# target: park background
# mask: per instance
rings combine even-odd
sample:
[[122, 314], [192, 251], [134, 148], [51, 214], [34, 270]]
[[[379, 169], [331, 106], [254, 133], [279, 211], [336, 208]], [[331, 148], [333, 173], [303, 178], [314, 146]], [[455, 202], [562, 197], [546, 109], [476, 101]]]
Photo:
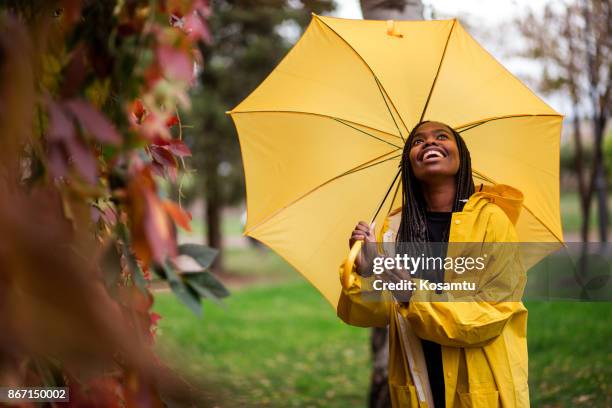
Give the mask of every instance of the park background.
[[[201, 95], [205, 100], [211, 89], [222, 100], [214, 118], [202, 118], [197, 108], [192, 123], [202, 127], [202, 132], [194, 135], [204, 143], [207, 138], [222, 152], [212, 163], [204, 153], [202, 171], [195, 176], [193, 184], [200, 184], [203, 176], [207, 178], [200, 194], [194, 194], [191, 203], [194, 232], [183, 236], [185, 240], [202, 241], [224, 249], [218, 275], [233, 293], [222, 305], [206, 304], [203, 319], [198, 320], [170, 294], [156, 295], [156, 309], [164, 317], [160, 323], [160, 347], [177, 361], [177, 365], [199, 376], [217, 377], [221, 390], [238, 399], [242, 406], [310, 406], [339, 407], [367, 405], [371, 370], [369, 330], [345, 326], [325, 301], [300, 275], [274, 253], [241, 235], [244, 214], [242, 170], [236, 136], [229, 119], [221, 117], [221, 111], [229, 109], [263, 79], [284, 53], [284, 49], [299, 37], [301, 20], [284, 19], [272, 30], [281, 36], [277, 45], [261, 31], [248, 34], [260, 36], [248, 46], [238, 44], [213, 56], [209, 63], [210, 85], [204, 84]], [[491, 1], [423, 1], [424, 18], [459, 18], [475, 38], [501, 62], [566, 117], [561, 150], [561, 207], [565, 241], [580, 242], [583, 218], [577, 177], [587, 178], [592, 165], [593, 139], [592, 123], [588, 120], [589, 104], [585, 97], [575, 111], [568, 90], [565, 67], [559, 65], [555, 58], [566, 58], [565, 39], [549, 40], [563, 31], [565, 6], [545, 1]], [[533, 406], [602, 406], [611, 404], [612, 352], [608, 339], [612, 333], [607, 317], [612, 310], [607, 303], [580, 303], [528, 302], [529, 379]], [[244, 22], [241, 11], [260, 22], [271, 15], [264, 0], [251, 8], [230, 7], [219, 17]], [[347, 18], [363, 18], [359, 1], [343, 0], [325, 14]], [[573, 116], [577, 111], [580, 118], [579, 130], [585, 152], [580, 176], [577, 169]], [[599, 241], [597, 203], [593, 199], [588, 230], [590, 240]], [[612, 161], [612, 136], [609, 132], [604, 142], [607, 182], [609, 186]], [[285, 6], [288, 12], [304, 9], [300, 2], [289, 1]], [[210, 191], [218, 191], [214, 210], [207, 209]], [[545, 55], [544, 47], [559, 47], [558, 55]], [[418, 2], [399, 2], [415, 8], [419, 12]], [[212, 73], [217, 57], [222, 71]], [[535, 22], [549, 17], [548, 27]], [[609, 208], [612, 197], [608, 192], [606, 204]], [[238, 88], [229, 92], [224, 85]], [[225, 33], [212, 31], [221, 38]], [[588, 72], [574, 72], [585, 77]]]
[[[65, 19], [81, 30], [74, 38], [84, 38], [97, 79], [92, 83], [79, 77], [81, 49], [67, 40], [69, 54], [41, 58], [45, 75], [37, 85], [49, 92], [34, 101], [49, 110], [49, 127], [41, 113], [34, 129], [50, 142], [41, 149], [70, 148], [72, 142], [57, 137], [71, 127], [53, 117], [59, 109], [71, 112], [83, 132], [94, 137], [95, 155], [66, 154], [62, 177], [57, 177], [57, 161], [33, 148], [26, 152], [31, 161], [17, 163], [28, 168], [20, 186], [62, 187], [62, 216], [78, 225], [80, 204], [92, 205], [101, 212], [96, 222], [125, 251], [111, 264], [102, 263], [101, 269], [122, 268], [121, 279], [105, 279], [106, 289], [126, 310], [141, 313], [151, 328], [155, 354], [196, 388], [206, 391], [196, 406], [340, 407], [367, 406], [372, 367], [370, 330], [344, 325], [320, 294], [276, 254], [242, 234], [245, 214], [243, 173], [237, 136], [231, 118], [224, 113], [246, 97], [281, 60], [310, 21], [312, 13], [348, 18], [407, 19], [459, 18], [468, 31], [497, 59], [565, 117], [561, 151], [561, 207], [565, 241], [609, 241], [612, 170], [612, 134], [609, 128], [612, 5], [606, 0], [545, 1], [511, 0], [490, 1], [414, 0], [291, 0], [191, 1], [206, 22], [205, 27], [175, 13], [170, 20], [172, 28], [190, 26], [197, 34], [168, 45], [159, 34], [160, 49], [145, 57], [153, 61], [154, 71], [129, 70], [129, 63], [118, 74], [109, 67], [149, 49], [150, 43], [125, 41], [120, 49], [105, 50], [105, 42], [143, 30], [140, 21], [155, 13], [141, 0], [100, 3], [84, 0], [46, 2], [8, 0], [6, 4], [30, 22], [51, 9], [53, 19]], [[528, 301], [529, 380], [532, 406], [612, 406], [611, 303]], [[138, 218], [139, 193], [147, 206], [161, 205], [178, 227], [178, 244], [202, 244], [220, 251], [199, 282], [194, 275], [155, 266], [160, 251], [170, 255], [176, 242], [151, 239], [150, 232], [129, 217]], [[121, 179], [101, 164], [116, 151], [98, 146], [117, 142], [114, 137], [104, 121], [71, 98], [82, 98], [105, 115], [140, 160], [159, 168], [163, 177], [140, 178], [121, 168]], [[151, 109], [159, 94], [177, 105], [177, 114], [154, 123], [156, 132], [167, 124], [172, 138], [180, 138], [173, 146], [146, 135], [146, 117], [165, 113]], [[103, 395], [121, 385], [126, 401], [134, 371], [144, 390], [147, 364], [125, 358], [122, 373], [110, 375], [116, 383], [91, 386]], [[16, 330], [15, 321], [32, 314], [10, 316], [11, 296], [0, 298], [0, 328], [11, 335], [0, 339], [0, 354], [17, 355], [9, 339], [29, 332]], [[7, 112], [18, 119], [25, 88], [17, 86], [9, 109], [0, 110], [0, 131], [7, 133]], [[25, 264], [38, 265], [41, 273], [60, 272], [60, 265], [44, 266], [51, 255], [42, 252], [32, 256], [16, 253]], [[4, 55], [28, 55], [28, 48], [4, 31], [0, 43]], [[182, 259], [184, 270], [208, 268], [207, 251], [190, 247], [192, 259]], [[60, 328], [81, 341], [83, 355], [93, 340], [73, 320]], [[4, 200], [6, 190], [1, 188], [0, 227], [10, 221], [9, 202], [26, 203], [35, 195]], [[143, 104], [128, 105], [136, 123], [127, 122], [116, 100], [131, 101], [136, 91], [144, 93]], [[23, 378], [22, 384], [32, 384], [29, 375], [16, 375], [8, 358], [0, 363], [0, 380]], [[120, 288], [136, 286], [141, 272], [151, 297], [148, 303]], [[53, 226], [51, 204], [47, 216], [30, 237], [43, 240]], [[88, 176], [91, 184], [111, 190], [111, 199], [103, 200], [79, 181]], [[39, 291], [53, 299], [67, 288], [52, 285]], [[0, 164], [10, 163], [6, 140], [0, 140]], [[65, 377], [42, 382], [66, 381], [71, 365], [54, 366]], [[21, 242], [0, 228], [5, 246]], [[198, 48], [199, 58], [184, 60], [191, 46]], [[84, 289], [81, 296], [70, 299], [92, 307]], [[124, 406], [156, 406], [137, 398]], [[155, 32], [164, 34], [166, 20], [159, 18]], [[9, 79], [19, 85], [24, 65]], [[123, 181], [133, 201], [122, 202]], [[101, 17], [90, 25], [78, 13]], [[149, 268], [140, 268], [143, 256], [154, 259]], [[109, 222], [108, 208], [117, 209], [117, 220]], [[8, 287], [5, 279], [0, 281], [0, 293], [10, 294]], [[0, 245], [0, 265], [10, 251]], [[22, 32], [8, 24], [3, 14], [2, 28]], [[190, 78], [189, 87], [173, 78]], [[133, 142], [134, 132], [148, 143]], [[99, 229], [95, 235], [101, 242], [105, 236]], [[69, 79], [63, 86], [56, 76]], [[51, 332], [60, 326], [43, 326]], [[12, 277], [10, 268], [1, 271]], [[157, 80], [168, 73], [167, 81]]]

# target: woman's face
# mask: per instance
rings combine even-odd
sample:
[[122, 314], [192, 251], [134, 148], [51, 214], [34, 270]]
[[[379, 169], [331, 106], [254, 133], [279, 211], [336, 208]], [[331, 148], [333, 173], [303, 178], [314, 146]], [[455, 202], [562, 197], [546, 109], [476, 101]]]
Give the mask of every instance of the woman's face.
[[430, 181], [434, 178], [439, 178], [454, 177], [458, 172], [460, 161], [457, 145], [454, 135], [447, 125], [437, 122], [428, 122], [421, 125], [417, 130], [411, 143], [409, 154], [410, 162], [415, 176], [418, 180], [426, 182]]

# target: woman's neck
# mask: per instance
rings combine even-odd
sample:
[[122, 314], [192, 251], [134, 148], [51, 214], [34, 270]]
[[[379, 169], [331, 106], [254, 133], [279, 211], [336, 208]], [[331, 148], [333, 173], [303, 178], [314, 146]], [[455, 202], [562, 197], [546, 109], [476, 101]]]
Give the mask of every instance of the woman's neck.
[[437, 212], [448, 212], [452, 211], [456, 192], [456, 186], [454, 178], [448, 178], [439, 182], [430, 184], [422, 183], [422, 190], [424, 198], [428, 211]]

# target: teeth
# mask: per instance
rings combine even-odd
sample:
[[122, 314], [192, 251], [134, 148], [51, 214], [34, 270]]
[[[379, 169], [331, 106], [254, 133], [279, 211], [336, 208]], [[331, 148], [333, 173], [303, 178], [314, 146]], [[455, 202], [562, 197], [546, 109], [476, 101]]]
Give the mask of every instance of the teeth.
[[428, 159], [432, 157], [441, 157], [442, 159], [443, 155], [440, 152], [436, 150], [432, 150], [432, 151], [427, 152], [424, 157], [424, 159]]

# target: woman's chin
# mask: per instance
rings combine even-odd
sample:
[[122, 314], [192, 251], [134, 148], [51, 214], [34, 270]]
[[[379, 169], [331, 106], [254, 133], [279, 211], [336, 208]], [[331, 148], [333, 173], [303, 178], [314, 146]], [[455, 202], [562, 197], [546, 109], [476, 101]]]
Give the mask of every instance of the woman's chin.
[[453, 179], [456, 173], [449, 169], [445, 168], [441, 166], [432, 164], [422, 169], [422, 171], [417, 174], [416, 177], [418, 179], [425, 182], [430, 181], [433, 179], [444, 179], [446, 178]]

